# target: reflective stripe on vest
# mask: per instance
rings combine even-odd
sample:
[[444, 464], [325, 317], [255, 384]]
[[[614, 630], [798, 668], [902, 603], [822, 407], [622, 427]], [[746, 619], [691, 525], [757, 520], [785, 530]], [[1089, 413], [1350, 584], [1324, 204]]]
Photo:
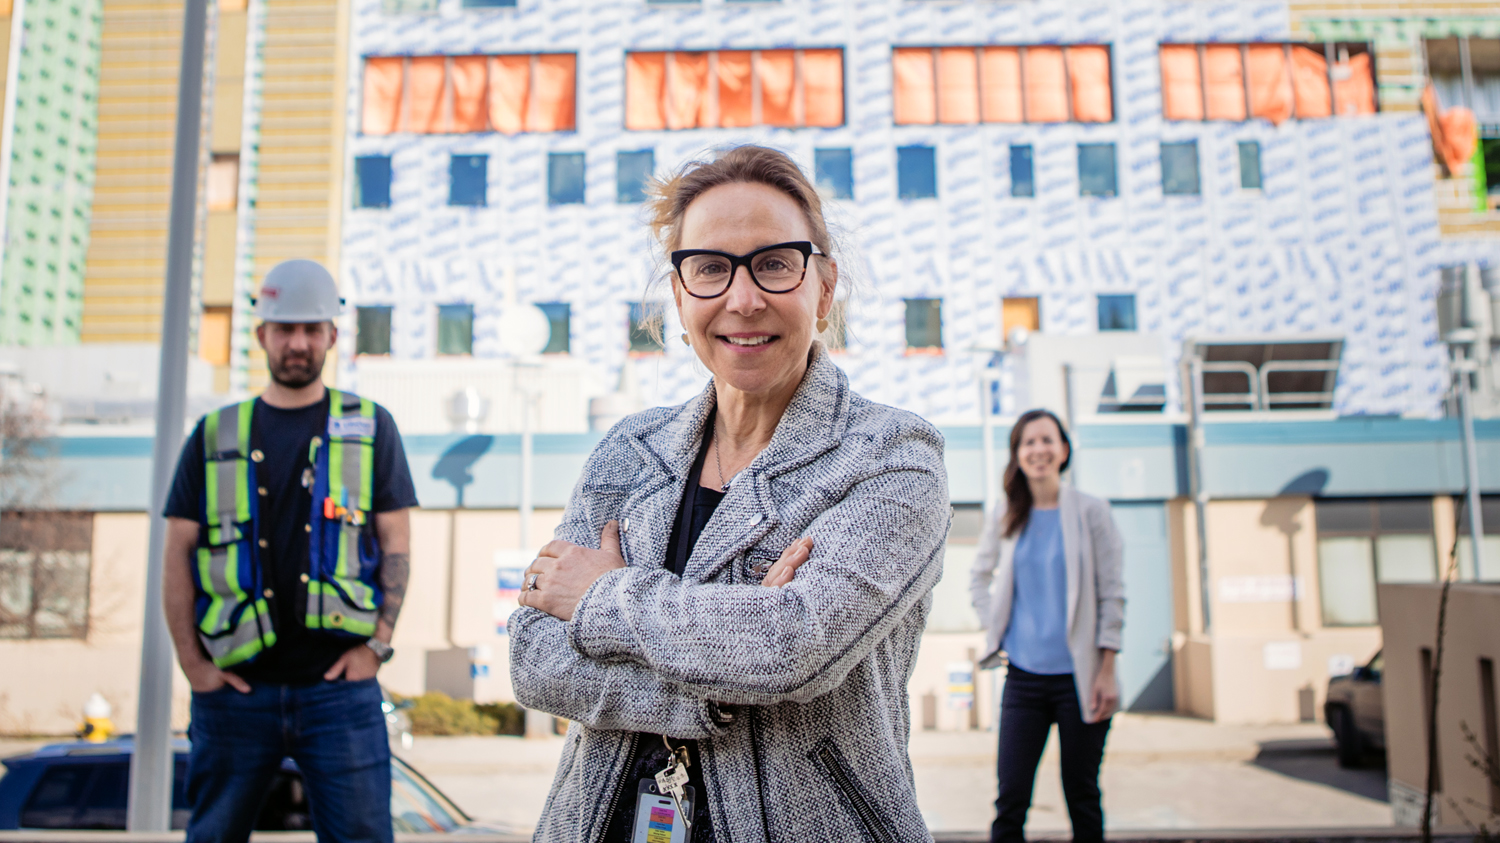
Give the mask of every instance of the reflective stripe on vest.
[[194, 572], [199, 591], [196, 615], [200, 640], [217, 667], [225, 667], [247, 661], [275, 643], [276, 638], [267, 600], [260, 596], [259, 567], [252, 538], [256, 504], [250, 491], [254, 475], [250, 445], [250, 424], [254, 404], [253, 399], [206, 415], [204, 429], [206, 547], [197, 548]]
[[315, 470], [319, 481], [314, 489], [312, 566], [314, 578], [309, 582], [305, 625], [310, 629], [321, 629], [359, 636], [374, 635], [381, 594], [374, 586], [374, 568], [379, 555], [362, 553], [372, 502], [375, 425], [375, 403], [352, 394], [330, 389], [330, 409], [326, 451], [315, 455]]

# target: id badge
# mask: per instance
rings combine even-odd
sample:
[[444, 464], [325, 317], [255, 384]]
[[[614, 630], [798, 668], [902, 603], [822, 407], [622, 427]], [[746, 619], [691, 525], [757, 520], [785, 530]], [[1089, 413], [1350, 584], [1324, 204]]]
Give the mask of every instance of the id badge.
[[[690, 830], [678, 810], [678, 806], [670, 794], [660, 794], [654, 779], [640, 779], [638, 786], [637, 804], [632, 843], [690, 843]], [[695, 803], [695, 790], [690, 784], [684, 787], [683, 811], [691, 812]]]

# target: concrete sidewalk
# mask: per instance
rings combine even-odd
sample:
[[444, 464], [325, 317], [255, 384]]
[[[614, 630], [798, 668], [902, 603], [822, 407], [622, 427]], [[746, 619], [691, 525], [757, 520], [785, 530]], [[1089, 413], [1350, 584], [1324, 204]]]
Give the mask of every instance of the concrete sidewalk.
[[[1365, 828], [1391, 825], [1382, 770], [1345, 771], [1338, 768], [1326, 727], [1314, 724], [1266, 727], [1226, 727], [1187, 718], [1153, 715], [1120, 715], [1114, 722], [1102, 775], [1108, 829], [1113, 833], [1224, 829], [1247, 830]], [[421, 737], [402, 755], [476, 818], [530, 825], [536, 822], [563, 744], [561, 739], [530, 741], [513, 738], [464, 737], [446, 738]], [[934, 832], [978, 832], [989, 827], [995, 790], [996, 734], [987, 732], [947, 733], [916, 732], [911, 747], [919, 803]], [[1052, 837], [1070, 828], [1059, 780], [1055, 735], [1042, 762], [1027, 832]]]

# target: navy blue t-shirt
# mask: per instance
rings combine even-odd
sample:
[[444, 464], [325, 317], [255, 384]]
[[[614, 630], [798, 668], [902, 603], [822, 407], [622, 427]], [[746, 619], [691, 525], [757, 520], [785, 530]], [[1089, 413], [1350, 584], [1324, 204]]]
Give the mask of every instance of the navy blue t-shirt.
[[[302, 408], [281, 409], [256, 399], [251, 426], [253, 447], [262, 451], [265, 459], [256, 465], [257, 483], [268, 491], [260, 500], [261, 535], [268, 543], [260, 553], [265, 582], [272, 589], [277, 643], [252, 661], [231, 668], [249, 681], [299, 685], [320, 682], [323, 675], [353, 643], [349, 637], [305, 629], [305, 589], [299, 578], [308, 568], [309, 541], [305, 527], [311, 518], [311, 492], [301, 485], [301, 473], [306, 466], [312, 437], [325, 434], [330, 403], [326, 392], [322, 400]], [[373, 512], [393, 511], [418, 505], [400, 434], [389, 412], [376, 405], [372, 502]], [[203, 522], [205, 505], [204, 423], [201, 419], [183, 447], [164, 515]]]

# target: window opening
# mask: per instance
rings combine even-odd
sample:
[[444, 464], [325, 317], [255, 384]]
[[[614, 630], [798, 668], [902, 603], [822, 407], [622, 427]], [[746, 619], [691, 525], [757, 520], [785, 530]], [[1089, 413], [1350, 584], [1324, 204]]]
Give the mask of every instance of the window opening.
[[356, 307], [357, 330], [356, 335], [356, 353], [363, 355], [388, 355], [391, 351], [392, 307], [388, 305]]
[[1080, 191], [1080, 196], [1114, 197], [1117, 193], [1116, 151], [1113, 143], [1078, 144], [1078, 160]]
[[932, 146], [914, 146], [897, 147], [897, 163], [898, 195], [900, 199], [912, 199], [937, 198], [937, 182], [935, 150]]
[[473, 306], [469, 304], [439, 305], [437, 341], [437, 354], [442, 355], [471, 355], [473, 347]]
[[547, 317], [550, 328], [549, 341], [541, 352], [545, 354], [570, 354], [570, 304], [560, 302], [547, 302], [537, 304]]
[[1163, 142], [1160, 146], [1160, 159], [1162, 175], [1162, 187], [1164, 195], [1199, 195], [1201, 191], [1198, 152], [1195, 140], [1185, 142]]
[[622, 151], [617, 153], [617, 204], [636, 204], [644, 202], [648, 197], [648, 187], [654, 175], [654, 150], [649, 149], [636, 151]]
[[585, 204], [585, 157], [583, 152], [571, 152], [569, 153], [548, 153], [548, 205]]
[[452, 155], [450, 161], [450, 190], [448, 204], [452, 206], [485, 207], [487, 203], [487, 155]]
[[1033, 153], [1033, 146], [1027, 145], [1011, 145], [1009, 151], [1009, 157], [1011, 184], [1011, 196], [1016, 197], [1035, 197]]
[[355, 208], [389, 208], [391, 203], [392, 164], [390, 156], [363, 156], [355, 158]]
[[941, 311], [941, 299], [933, 298], [910, 298], [905, 300], [906, 347], [908, 353], [941, 353], [943, 347]]
[[1106, 294], [1097, 296], [1098, 331], [1136, 331], [1135, 294]]
[[820, 148], [814, 150], [815, 182], [818, 188], [834, 199], [854, 199], [854, 185], [852, 171], [852, 150], [848, 148]]

